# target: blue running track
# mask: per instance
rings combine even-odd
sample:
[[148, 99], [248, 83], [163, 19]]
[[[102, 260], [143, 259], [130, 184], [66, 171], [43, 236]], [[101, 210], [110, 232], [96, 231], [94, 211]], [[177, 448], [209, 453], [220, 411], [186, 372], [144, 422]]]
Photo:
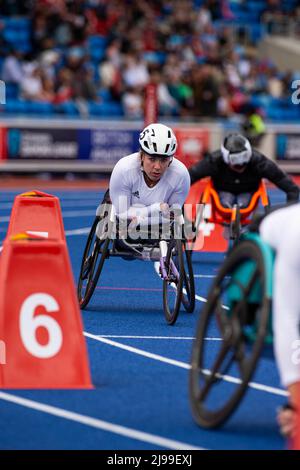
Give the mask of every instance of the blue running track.
[[[250, 387], [241, 405], [225, 426], [218, 430], [208, 431], [199, 428], [192, 419], [188, 397], [188, 371], [193, 337], [203, 301], [198, 299], [194, 315], [181, 311], [175, 327], [167, 326], [163, 316], [162, 301], [162, 283], [154, 269], [153, 263], [136, 261], [130, 262], [119, 259], [108, 259], [105, 264], [100, 283], [87, 310], [83, 311], [84, 333], [87, 343], [94, 390], [25, 390], [0, 390], [0, 449], [104, 449], [108, 450], [143, 449], [282, 449], [286, 446], [279, 434], [276, 422], [276, 408], [286, 401], [286, 394], [280, 385], [274, 359], [262, 359], [253, 381], [263, 386], [259, 389]], [[98, 204], [101, 200], [103, 191], [68, 191], [46, 190], [60, 197], [68, 245], [75, 278], [77, 281], [84, 244]], [[193, 257], [197, 296], [205, 298], [212, 278], [222, 259], [221, 254], [199, 254]], [[4, 239], [14, 196], [22, 191], [0, 191], [0, 239]], [[272, 204], [283, 202], [284, 196], [279, 191], [270, 190]]]

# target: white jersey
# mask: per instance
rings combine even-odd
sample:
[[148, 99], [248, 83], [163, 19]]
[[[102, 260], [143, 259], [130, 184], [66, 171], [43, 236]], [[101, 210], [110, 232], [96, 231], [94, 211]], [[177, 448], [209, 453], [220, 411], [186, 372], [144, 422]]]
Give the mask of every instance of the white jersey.
[[138, 217], [140, 220], [149, 216], [158, 215], [160, 208], [160, 203], [166, 203], [174, 208], [182, 207], [188, 194], [190, 186], [190, 177], [187, 169], [184, 164], [175, 158], [173, 158], [172, 162], [155, 186], [150, 188], [145, 181], [141, 165], [140, 153], [138, 152], [121, 158], [115, 166], [112, 173], [109, 186], [110, 197], [116, 213], [119, 217], [126, 218]]
[[279, 369], [282, 383], [286, 387], [296, 382], [300, 381], [300, 204], [296, 204], [289, 207], [278, 210], [266, 217], [261, 224], [260, 231], [262, 238], [276, 250], [276, 256], [274, 269], [273, 320], [274, 342], [275, 356]]

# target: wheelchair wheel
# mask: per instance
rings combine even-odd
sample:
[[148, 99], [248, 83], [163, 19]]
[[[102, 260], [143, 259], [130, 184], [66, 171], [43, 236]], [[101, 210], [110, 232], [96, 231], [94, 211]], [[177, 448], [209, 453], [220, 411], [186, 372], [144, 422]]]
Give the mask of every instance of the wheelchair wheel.
[[80, 273], [78, 283], [77, 291], [80, 307], [84, 309], [88, 304], [92, 296], [96, 286], [103, 267], [104, 262], [108, 254], [108, 249], [110, 241], [109, 236], [102, 240], [99, 239], [96, 233], [98, 224], [101, 223], [101, 217], [97, 216], [95, 219], [88, 237], [82, 260]]
[[[182, 297], [182, 293], [184, 277], [184, 265], [183, 258], [182, 243], [180, 239], [171, 239], [169, 243], [165, 262], [167, 273], [170, 277], [170, 281], [163, 280], [163, 300], [164, 312], [166, 320], [169, 325], [173, 325], [176, 322], [180, 308]], [[174, 276], [174, 265], [177, 271], [177, 276]]]
[[201, 313], [193, 346], [191, 368], [189, 378], [189, 386], [190, 400], [193, 417], [198, 424], [205, 428], [211, 428], [218, 427], [228, 419], [238, 405], [246, 391], [259, 359], [269, 327], [269, 318], [271, 307], [271, 300], [266, 293], [266, 269], [262, 252], [256, 243], [247, 240], [242, 242], [234, 247], [222, 266], [209, 293], [207, 301]]
[[194, 276], [192, 264], [192, 255], [191, 257], [192, 250], [186, 250], [183, 243], [184, 272], [184, 278], [183, 287], [182, 302], [186, 311], [189, 313], [193, 313], [195, 306], [195, 289]]

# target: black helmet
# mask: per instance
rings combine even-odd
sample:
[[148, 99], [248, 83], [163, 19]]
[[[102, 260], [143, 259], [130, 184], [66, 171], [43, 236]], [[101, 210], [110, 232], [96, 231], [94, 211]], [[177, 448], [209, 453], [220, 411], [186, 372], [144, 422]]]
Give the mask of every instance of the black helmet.
[[243, 135], [236, 133], [227, 135], [224, 140], [224, 141], [221, 147], [222, 156], [225, 163], [234, 166], [238, 165], [238, 166], [247, 164], [250, 160], [252, 156], [252, 151], [251, 146], [248, 140]]

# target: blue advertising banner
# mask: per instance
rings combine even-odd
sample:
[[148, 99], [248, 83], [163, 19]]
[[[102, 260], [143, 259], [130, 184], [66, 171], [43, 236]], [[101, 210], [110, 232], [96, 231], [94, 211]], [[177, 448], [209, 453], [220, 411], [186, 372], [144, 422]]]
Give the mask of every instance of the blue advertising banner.
[[78, 158], [83, 159], [88, 159], [92, 161], [112, 165], [116, 163], [121, 158], [138, 150], [139, 146], [138, 140], [139, 136], [139, 131], [135, 130], [130, 130], [92, 129], [90, 130], [82, 129], [78, 131], [78, 143], [79, 145]]
[[7, 130], [7, 154], [9, 159], [36, 159], [51, 160], [55, 159], [60, 160], [88, 160], [114, 166], [113, 165], [122, 157], [137, 151], [139, 147], [138, 140], [139, 134], [139, 130], [123, 129], [104, 129], [48, 128], [34, 128], [14, 127]]
[[300, 135], [295, 133], [296, 134], [279, 133], [276, 137], [276, 160], [295, 161], [300, 161]]
[[56, 159], [73, 160], [78, 158], [78, 146], [77, 129], [27, 128], [9, 128], [7, 131], [7, 154], [9, 159]]

